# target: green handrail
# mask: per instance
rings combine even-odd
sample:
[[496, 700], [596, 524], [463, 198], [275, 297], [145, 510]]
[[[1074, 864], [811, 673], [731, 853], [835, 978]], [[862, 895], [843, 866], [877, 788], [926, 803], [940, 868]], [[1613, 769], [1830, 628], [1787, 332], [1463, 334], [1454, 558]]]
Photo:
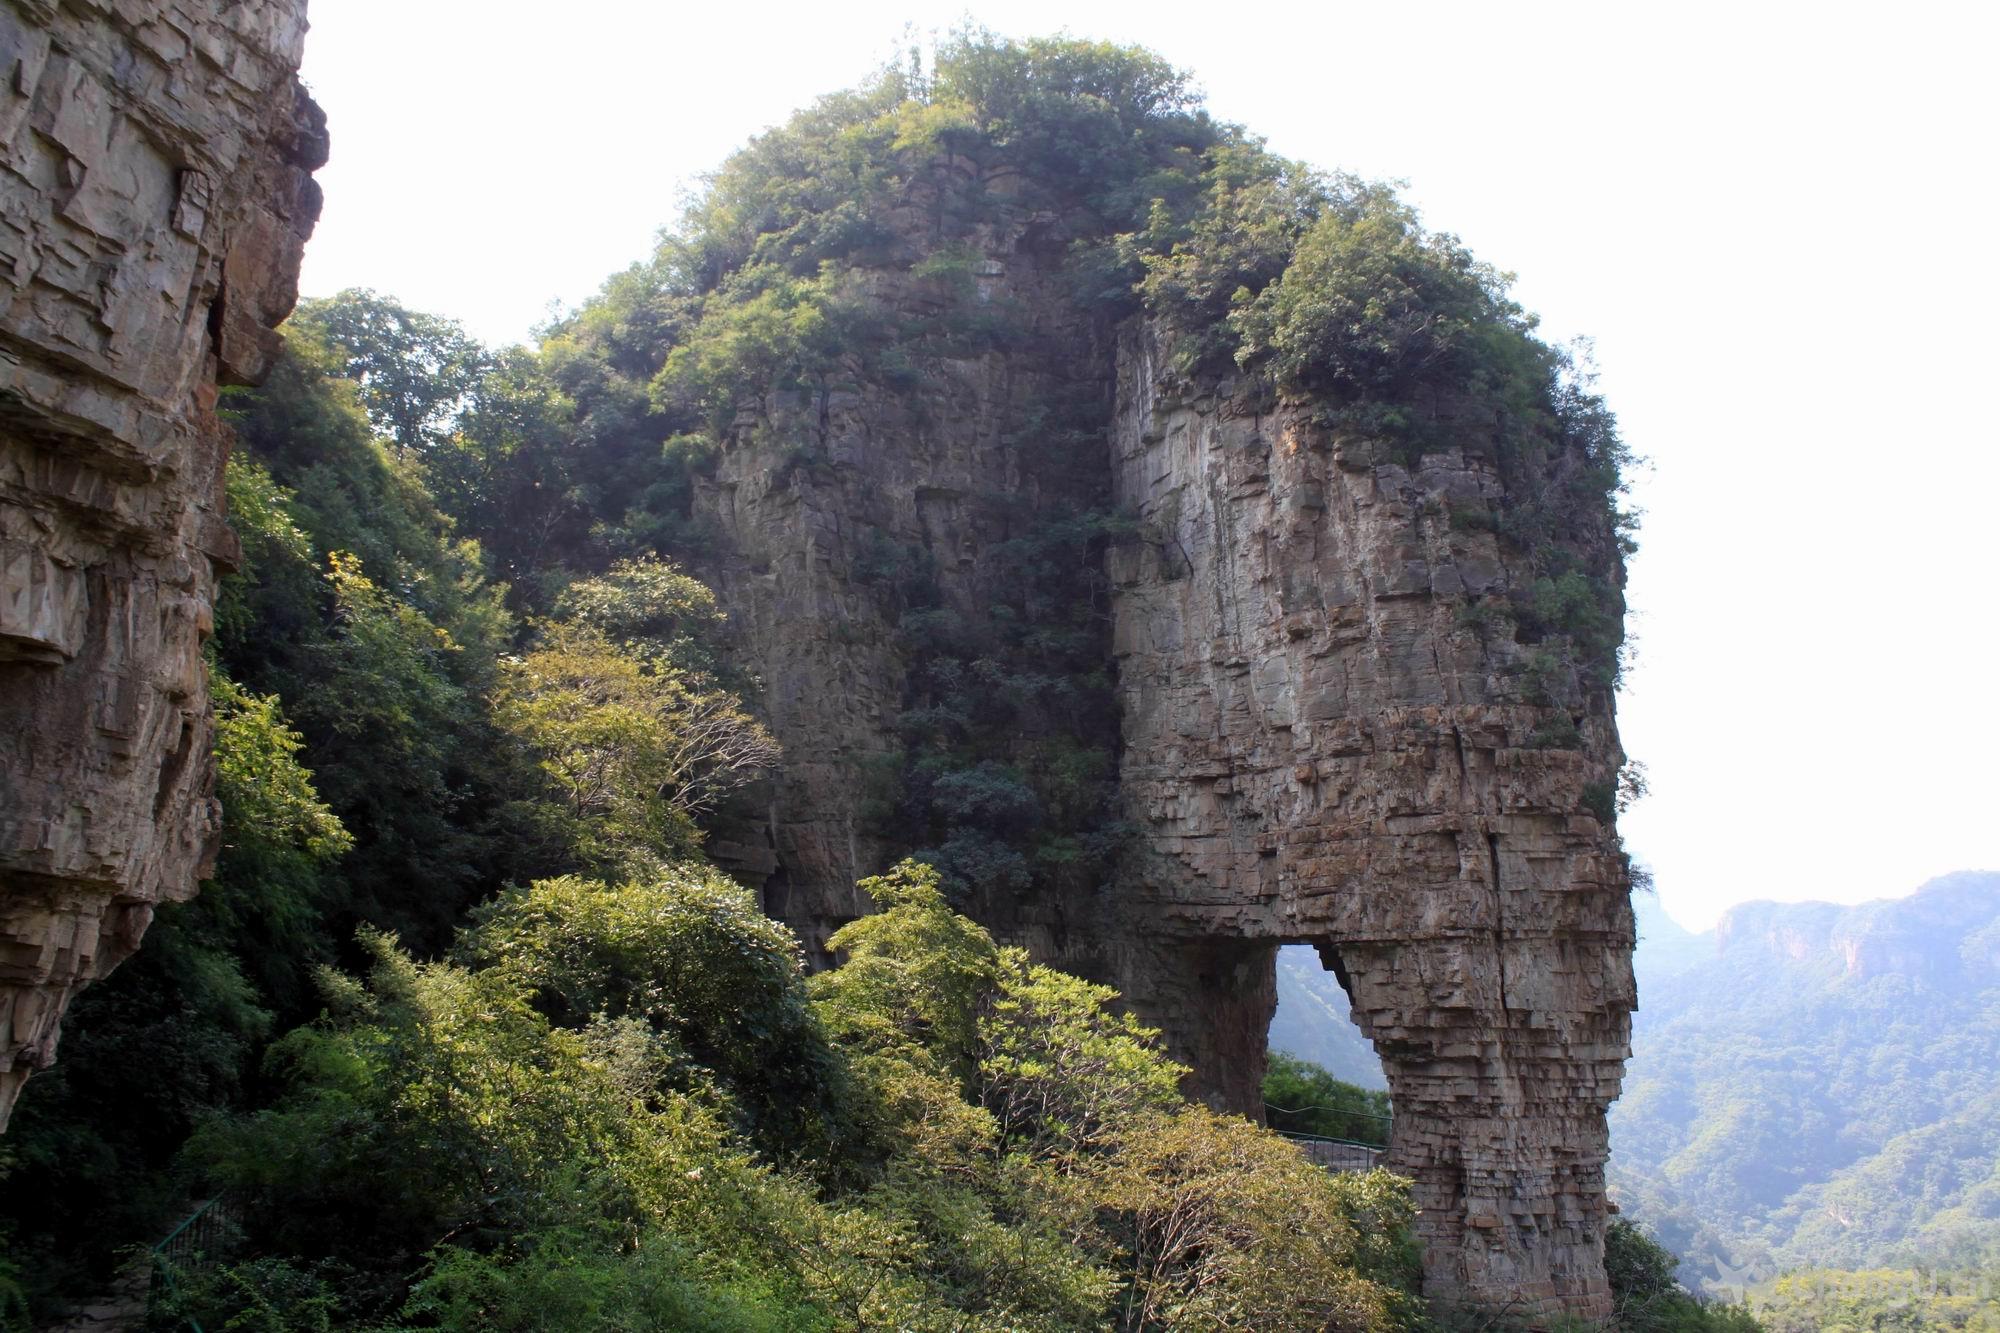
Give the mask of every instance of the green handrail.
[[1272, 1131], [1290, 1140], [1298, 1141], [1328, 1143], [1367, 1149], [1372, 1152], [1380, 1153], [1386, 1152], [1386, 1145], [1351, 1139], [1281, 1130]]
[[220, 1201], [218, 1197], [203, 1202], [164, 1237], [152, 1247], [152, 1252], [157, 1255], [163, 1255], [173, 1243], [196, 1222], [212, 1209]]
[[[202, 1203], [150, 1249], [153, 1272], [168, 1299], [177, 1299], [181, 1294], [176, 1275], [184, 1257], [194, 1252], [194, 1246], [204, 1237], [198, 1224], [211, 1217], [221, 1200], [221, 1195]], [[190, 1314], [186, 1319], [187, 1327], [195, 1333], [205, 1333], [203, 1326]]]

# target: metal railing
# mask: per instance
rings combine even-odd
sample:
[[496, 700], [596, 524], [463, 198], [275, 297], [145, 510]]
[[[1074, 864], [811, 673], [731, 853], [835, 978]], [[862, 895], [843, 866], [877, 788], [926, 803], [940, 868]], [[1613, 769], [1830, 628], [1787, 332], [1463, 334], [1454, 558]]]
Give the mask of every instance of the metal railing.
[[[236, 1227], [223, 1198], [219, 1196], [201, 1203], [151, 1249], [152, 1287], [149, 1304], [177, 1303], [182, 1295], [180, 1280], [183, 1276], [203, 1272], [217, 1262], [218, 1250], [235, 1238]], [[192, 1316], [186, 1316], [185, 1325], [195, 1333], [206, 1333], [201, 1324]]]
[[1386, 1148], [1356, 1141], [1282, 1131], [1274, 1131], [1298, 1145], [1309, 1161], [1329, 1171], [1367, 1172], [1380, 1166], [1386, 1156]]
[[[1378, 1113], [1344, 1107], [1313, 1104], [1292, 1108], [1265, 1101], [1263, 1105], [1268, 1123], [1273, 1114], [1285, 1116], [1303, 1116], [1313, 1112], [1322, 1112], [1335, 1121], [1359, 1121], [1374, 1122], [1380, 1130], [1371, 1130], [1364, 1127], [1356, 1128], [1355, 1133], [1367, 1132], [1371, 1136], [1365, 1140], [1357, 1138], [1340, 1140], [1363, 1143], [1380, 1148], [1387, 1146], [1394, 1117], [1392, 1113]], [[1307, 1137], [1341, 1137], [1324, 1135], [1307, 1135]]]

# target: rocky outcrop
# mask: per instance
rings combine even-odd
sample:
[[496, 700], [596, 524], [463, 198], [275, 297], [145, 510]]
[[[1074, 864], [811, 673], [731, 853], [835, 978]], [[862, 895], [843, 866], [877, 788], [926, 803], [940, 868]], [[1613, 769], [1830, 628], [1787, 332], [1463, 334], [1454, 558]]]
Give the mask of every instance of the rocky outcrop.
[[[1608, 688], [1535, 679], [1532, 653], [1501, 611], [1536, 575], [1489, 520], [1529, 501], [1470, 424], [1460, 446], [1402, 460], [1374, 442], [1329, 433], [1308, 403], [1285, 403], [1163, 375], [1151, 335], [1133, 328], [1119, 350], [1119, 407], [1111, 437], [1116, 501], [1138, 515], [1148, 540], [1113, 552], [1127, 812], [1143, 831], [1119, 888], [1124, 990], [1169, 1036], [1217, 1103], [1255, 1112], [1280, 943], [1311, 942], [1350, 994], [1355, 1019], [1380, 1052], [1397, 1110], [1390, 1162], [1415, 1180], [1429, 1296], [1443, 1303], [1608, 1314], [1603, 1265], [1605, 1117], [1629, 1053], [1633, 931], [1625, 867], [1600, 799], [1621, 763]], [[1568, 538], [1604, 577], [1617, 578], [1610, 532], [1588, 526]]]
[[305, 29], [304, 0], [0, 0], [0, 732], [0, 1128], [29, 1072], [53, 1059], [62, 1013], [74, 993], [136, 948], [158, 902], [189, 898], [213, 858], [218, 831], [203, 643], [216, 578], [237, 553], [222, 510], [228, 431], [216, 415], [217, 385], [258, 380], [280, 344], [272, 329], [292, 308], [303, 245], [321, 205], [310, 173], [326, 160], [325, 122], [296, 79]]
[[[759, 832], [739, 830], [712, 850], [764, 885], [766, 906], [814, 943], [865, 908], [850, 886], [903, 851], [863, 816], [872, 767], [894, 762], [906, 677], [892, 609], [861, 567], [871, 542], [922, 546], [954, 606], [976, 616], [991, 591], [988, 552], [1008, 531], [993, 495], [1034, 511], [1044, 484], [1002, 427], [1012, 402], [1098, 383], [1105, 399], [1097, 503], [1136, 518], [1139, 534], [1104, 555], [1113, 595], [1103, 651], [1118, 676], [1125, 817], [1138, 836], [1115, 883], [1080, 898], [980, 896], [970, 909], [1001, 938], [1117, 987], [1195, 1071], [1196, 1092], [1257, 1117], [1278, 946], [1311, 942], [1351, 993], [1355, 1017], [1380, 1053], [1398, 1108], [1392, 1164], [1417, 1182], [1429, 1294], [1444, 1304], [1603, 1315], [1610, 1307], [1603, 1269], [1605, 1108], [1619, 1090], [1634, 995], [1627, 875], [1606, 807], [1621, 760], [1608, 687], [1550, 663], [1509, 613], [1538, 576], [1529, 556], [1495, 532], [1531, 499], [1474, 425], [1459, 446], [1401, 460], [1378, 442], [1330, 434], [1313, 402], [1280, 402], [1228, 383], [1187, 384], [1162, 371], [1153, 331], [1136, 319], [1114, 333], [1045, 313], [1042, 327], [1001, 354], [935, 366], [915, 394], [853, 385], [816, 404], [773, 396], [745, 412], [698, 503], [732, 555], [710, 570], [788, 756]], [[1001, 221], [978, 238], [985, 293], [1027, 311], [1061, 311], [1053, 258], [1034, 249], [1032, 226]], [[1559, 536], [1603, 580], [1621, 579], [1608, 513]], [[906, 304], [913, 294], [886, 277], [876, 294]]]

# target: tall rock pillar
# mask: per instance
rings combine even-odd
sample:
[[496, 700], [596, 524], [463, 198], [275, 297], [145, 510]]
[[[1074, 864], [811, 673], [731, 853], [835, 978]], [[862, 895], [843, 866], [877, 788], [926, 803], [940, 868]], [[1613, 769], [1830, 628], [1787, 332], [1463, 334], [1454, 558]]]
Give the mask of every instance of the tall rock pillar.
[[[1609, 809], [1621, 760], [1607, 686], [1551, 667], [1556, 658], [1509, 618], [1536, 575], [1531, 557], [1499, 536], [1526, 489], [1468, 427], [1464, 445], [1404, 458], [1378, 442], [1330, 433], [1311, 403], [1277, 401], [1228, 385], [1189, 385], [1163, 373], [1152, 336], [1134, 328], [1121, 345], [1113, 486], [1116, 502], [1139, 517], [1143, 540], [1112, 552], [1127, 817], [1141, 830], [1111, 913], [1127, 998], [1164, 1032], [1212, 1102], [1255, 1115], [1272, 1003], [1271, 952], [1281, 942], [1313, 942], [1338, 973], [1383, 1061], [1397, 1108], [1390, 1166], [1414, 1178], [1429, 1297], [1492, 1311], [1610, 1313], [1603, 1267], [1605, 1110], [1619, 1090], [1634, 998], [1629, 888]], [[1604, 515], [1555, 532], [1578, 566], [1621, 580], [1615, 538]]]
[[217, 384], [255, 382], [280, 344], [272, 329], [292, 308], [303, 246], [321, 207], [311, 172], [326, 160], [325, 121], [296, 78], [306, 26], [303, 0], [0, 0], [0, 1129], [28, 1073], [51, 1061], [69, 997], [136, 949], [158, 902], [190, 898], [214, 855], [220, 813], [213, 798], [212, 733], [201, 644], [210, 629], [214, 582], [238, 551], [224, 517], [223, 472], [230, 436], [216, 415]]

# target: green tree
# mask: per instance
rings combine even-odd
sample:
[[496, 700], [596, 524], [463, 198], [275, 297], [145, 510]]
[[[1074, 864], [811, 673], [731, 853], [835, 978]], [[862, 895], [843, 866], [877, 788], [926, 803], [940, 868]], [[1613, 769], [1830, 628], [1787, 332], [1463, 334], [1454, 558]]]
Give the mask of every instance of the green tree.
[[[883, 910], [843, 928], [832, 940], [847, 961], [813, 981], [814, 998], [835, 1036], [855, 1054], [889, 1117], [893, 1150], [875, 1199], [934, 1251], [955, 1300], [1042, 1310], [1055, 1327], [1092, 1326], [1107, 1318], [1118, 1328], [1360, 1329], [1398, 1327], [1417, 1316], [1405, 1292], [1415, 1283], [1406, 1187], [1382, 1175], [1335, 1177], [1312, 1166], [1289, 1144], [1245, 1122], [1186, 1105], [1176, 1087], [1185, 1070], [1164, 1056], [1156, 1034], [1114, 1010], [1115, 992], [1031, 963], [1020, 950], [997, 950], [985, 931], [950, 910], [933, 868], [907, 862], [863, 885]], [[1017, 1255], [957, 1239], [987, 1237], [1004, 1219]], [[1042, 1269], [1038, 1283], [1020, 1272], [1024, 1265]]]
[[1267, 1123], [1275, 1130], [1341, 1139], [1386, 1147], [1392, 1106], [1387, 1092], [1369, 1090], [1338, 1080], [1320, 1066], [1280, 1051], [1271, 1051], [1262, 1088]]
[[545, 627], [539, 645], [504, 667], [495, 700], [495, 722], [530, 750], [548, 795], [525, 805], [527, 817], [586, 866], [639, 868], [690, 849], [700, 842], [696, 818], [730, 791], [756, 778], [778, 760], [778, 745], [732, 693], [693, 681], [666, 661], [649, 661], [593, 628], [556, 622]]
[[447, 437], [458, 416], [491, 367], [492, 355], [455, 320], [419, 312], [366, 289], [347, 289], [333, 297], [303, 301], [291, 320], [294, 330], [309, 330], [337, 355], [336, 373], [361, 386], [363, 402], [376, 429], [405, 450], [421, 453], [435, 448]]
[[[239, 1201], [252, 1251], [242, 1258], [290, 1274], [330, 1273], [341, 1326], [378, 1322], [405, 1304], [469, 1319], [465, 1301], [517, 1299], [536, 1281], [537, 1263], [580, 1245], [595, 1256], [600, 1281], [617, 1282], [635, 1232], [652, 1236], [653, 1271], [661, 1274], [674, 1237], [705, 1261], [696, 1271], [725, 1289], [771, 1256], [763, 1237], [805, 1202], [753, 1166], [704, 1097], [660, 1091], [659, 1056], [636, 1019], [592, 1021], [579, 1029], [550, 1026], [512, 971], [416, 963], [378, 935], [368, 942], [374, 960], [366, 986], [343, 979], [329, 983], [329, 1016], [282, 1039], [269, 1058], [289, 1088], [275, 1107], [206, 1128], [194, 1147], [195, 1162]], [[215, 1304], [195, 1312], [220, 1324], [251, 1297], [237, 1281], [205, 1294]], [[298, 1300], [324, 1304], [326, 1283], [286, 1279]]]
[[670, 561], [649, 555], [615, 561], [603, 574], [570, 582], [555, 599], [555, 614], [558, 619], [603, 634], [622, 649], [637, 655], [655, 670], [673, 669], [706, 677], [714, 675], [715, 665], [710, 636], [726, 620], [711, 589]]
[[1636, 1333], [1756, 1333], [1766, 1326], [1746, 1308], [1700, 1301], [1680, 1286], [1673, 1277], [1680, 1260], [1643, 1229], [1623, 1218], [1613, 1218], [1607, 1230], [1604, 1251], [1606, 1274], [1612, 1291], [1617, 1327]]
[[601, 1020], [643, 1023], [667, 1086], [722, 1091], [741, 1131], [773, 1161], [828, 1163], [850, 1147], [845, 1076], [809, 1003], [797, 939], [761, 913], [749, 895], [714, 870], [683, 863], [645, 880], [615, 886], [569, 877], [510, 891], [479, 910], [463, 951], [530, 996], [541, 1013], [561, 1028], [584, 1030]]
[[843, 926], [828, 941], [842, 965], [812, 978], [813, 999], [832, 1030], [850, 1045], [950, 1076], [962, 1092], [971, 1093], [980, 1048], [976, 1017], [998, 979], [1000, 956], [988, 933], [948, 908], [935, 867], [907, 860], [883, 875], [862, 880], [858, 887], [874, 901], [877, 910]]

